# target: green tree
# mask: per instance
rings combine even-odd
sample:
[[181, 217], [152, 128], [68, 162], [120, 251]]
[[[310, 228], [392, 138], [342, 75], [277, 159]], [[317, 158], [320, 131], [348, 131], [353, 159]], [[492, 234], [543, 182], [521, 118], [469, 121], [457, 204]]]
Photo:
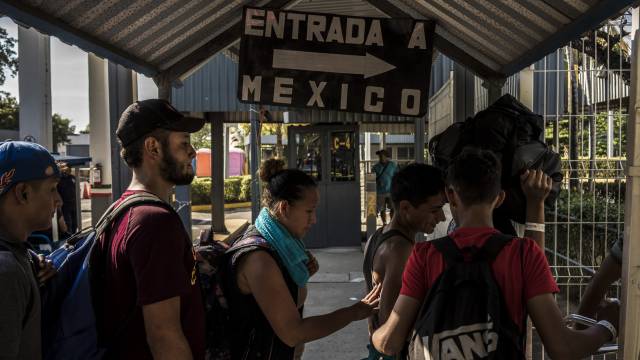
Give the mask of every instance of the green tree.
[[17, 42], [17, 39], [10, 37], [7, 32], [5, 28], [0, 28], [0, 85], [4, 84], [6, 80], [7, 74], [13, 77], [17, 74], [18, 68], [18, 61], [15, 50], [15, 46]]
[[[5, 83], [7, 76], [13, 77], [17, 74], [18, 66], [18, 60], [16, 54], [15, 47], [17, 40], [9, 36], [5, 28], [0, 28], [0, 86]], [[7, 92], [0, 91], [0, 129], [19, 130], [19, 109], [17, 100]]]
[[83, 134], [90, 134], [90, 124], [91, 123], [87, 124], [84, 130], [80, 130], [80, 133]]
[[201, 149], [211, 149], [211, 124], [206, 122], [202, 129], [195, 133], [191, 134], [191, 144], [196, 150]]
[[52, 131], [53, 139], [53, 146], [54, 152], [58, 152], [58, 145], [64, 144], [69, 142], [69, 135], [75, 134], [75, 125], [70, 125], [71, 120], [63, 117], [57, 113], [52, 115], [52, 123], [53, 127]]
[[17, 100], [8, 93], [9, 92], [0, 91], [0, 129], [11, 130], [19, 130], [19, 106]]

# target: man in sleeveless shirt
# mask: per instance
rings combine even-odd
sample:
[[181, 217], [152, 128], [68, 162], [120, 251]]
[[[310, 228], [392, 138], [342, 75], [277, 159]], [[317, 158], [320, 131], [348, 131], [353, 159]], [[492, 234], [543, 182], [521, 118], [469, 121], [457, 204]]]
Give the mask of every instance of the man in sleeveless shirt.
[[423, 164], [411, 164], [398, 172], [392, 179], [390, 189], [391, 199], [396, 212], [389, 225], [381, 228], [373, 234], [367, 243], [363, 268], [368, 290], [372, 289], [377, 283], [383, 283], [383, 287], [380, 300], [380, 309], [378, 314], [369, 318], [369, 330], [371, 335], [387, 319], [399, 294], [402, 284], [402, 275], [407, 260], [411, 254], [417, 233], [431, 233], [437, 224], [445, 220], [442, 208], [446, 201], [444, 191], [445, 187], [441, 171], [435, 167]]

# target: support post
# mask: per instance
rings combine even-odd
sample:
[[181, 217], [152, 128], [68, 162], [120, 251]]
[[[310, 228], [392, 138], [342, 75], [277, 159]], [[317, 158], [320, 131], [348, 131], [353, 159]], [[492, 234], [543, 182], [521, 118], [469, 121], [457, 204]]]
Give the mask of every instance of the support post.
[[364, 149], [364, 159], [367, 163], [368, 162], [372, 160], [372, 150], [371, 152], [372, 138], [373, 134], [370, 132], [365, 132], [365, 136], [364, 142], [365, 140]]
[[250, 133], [251, 138], [250, 147], [250, 164], [251, 186], [251, 196], [252, 222], [255, 222], [260, 210], [260, 201], [261, 197], [260, 188], [260, 181], [258, 175], [260, 160], [259, 158], [260, 154], [260, 136], [258, 112], [254, 105], [250, 105], [249, 111], [250, 121]]
[[229, 176], [229, 163], [230, 139], [230, 129], [228, 125], [229, 124], [223, 124], [224, 128], [224, 179], [228, 178]]
[[19, 131], [20, 140], [30, 141], [38, 143], [51, 151], [56, 151], [53, 146], [51, 98], [50, 46], [50, 37], [42, 34], [33, 28], [25, 28], [18, 25], [18, 50], [20, 62], [19, 67], [19, 98], [20, 102]]
[[108, 62], [92, 54], [88, 54], [89, 90], [89, 107], [90, 139], [90, 155], [92, 159], [91, 167], [101, 164], [101, 183], [100, 187], [94, 186], [91, 193], [91, 213], [92, 225], [95, 225], [98, 220], [113, 201], [112, 194], [112, 143], [117, 144], [116, 140], [112, 138], [112, 134], [110, 125], [109, 106], [108, 83]]
[[453, 78], [453, 103], [452, 107], [453, 113], [453, 122], [462, 122], [475, 115], [475, 74], [463, 66], [456, 63], [450, 76]]
[[414, 150], [415, 156], [415, 163], [425, 163], [425, 158], [424, 153], [426, 137], [425, 135], [426, 121], [426, 115], [425, 117], [415, 118], [415, 137], [414, 141], [415, 151]]
[[110, 127], [108, 134], [114, 137], [114, 141], [111, 141], [111, 150], [112, 190], [113, 198], [119, 198], [127, 188], [132, 178], [132, 171], [120, 157], [121, 146], [117, 140], [115, 140], [115, 135], [121, 114], [126, 108], [136, 100], [137, 91], [133, 87], [137, 85], [134, 79], [135, 74], [130, 70], [120, 65], [110, 62], [108, 64], [108, 96]]
[[225, 153], [223, 144], [224, 140], [224, 127], [222, 113], [207, 113], [208, 120], [211, 124], [211, 165], [212, 187], [211, 199], [212, 209], [212, 224], [214, 233], [228, 233], [225, 225], [224, 202], [224, 163]]
[[489, 106], [492, 104], [502, 96], [502, 89], [507, 79], [501, 78], [496, 79], [486, 79], [482, 84], [487, 90], [488, 94], [488, 98], [487, 105]]
[[640, 355], [640, 329], [637, 324], [640, 314], [640, 219], [637, 215], [640, 211], [640, 92], [638, 88], [640, 80], [639, 62], [640, 50], [638, 44], [640, 37], [640, 30], [638, 30], [638, 9], [633, 9], [633, 29], [635, 33], [632, 48], [632, 75], [629, 108], [630, 117], [627, 127], [627, 179], [626, 186], [624, 240], [622, 270], [622, 305], [620, 323], [620, 333], [619, 338], [620, 348], [619, 358], [627, 360], [638, 359]]
[[532, 65], [520, 71], [519, 76], [519, 101], [533, 111], [534, 103], [534, 76], [533, 65]]

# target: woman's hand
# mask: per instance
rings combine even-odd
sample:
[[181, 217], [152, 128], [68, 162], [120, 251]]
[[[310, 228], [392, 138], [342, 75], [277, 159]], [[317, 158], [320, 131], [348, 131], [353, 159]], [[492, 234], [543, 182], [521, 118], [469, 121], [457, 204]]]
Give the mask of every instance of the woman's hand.
[[351, 306], [354, 316], [354, 321], [365, 319], [376, 313], [377, 313], [382, 288], [382, 284], [377, 284], [364, 298], [357, 303]]
[[319, 269], [319, 265], [317, 259], [313, 256], [311, 252], [308, 251], [306, 252], [310, 260], [306, 263], [309, 274], [310, 277], [317, 273]]

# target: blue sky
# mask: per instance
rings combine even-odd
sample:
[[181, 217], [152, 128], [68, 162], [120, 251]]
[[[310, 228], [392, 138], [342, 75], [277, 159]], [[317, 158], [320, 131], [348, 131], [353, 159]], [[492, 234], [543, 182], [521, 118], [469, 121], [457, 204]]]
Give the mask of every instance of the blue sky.
[[[77, 131], [85, 128], [89, 121], [88, 86], [88, 64], [87, 53], [74, 46], [70, 46], [61, 42], [56, 37], [51, 37], [50, 51], [51, 55], [51, 62], [52, 112], [57, 113], [72, 120], [72, 124], [76, 126]], [[139, 74], [138, 79], [138, 88], [139, 98], [143, 99], [157, 96], [157, 89], [152, 80]], [[0, 90], [7, 91], [18, 99], [18, 76], [12, 78], [8, 76], [4, 85], [0, 86]], [[11, 37], [18, 38], [18, 27], [9, 17], [1, 17], [0, 22], [0, 27], [5, 28]], [[15, 51], [19, 50], [16, 45]]]

